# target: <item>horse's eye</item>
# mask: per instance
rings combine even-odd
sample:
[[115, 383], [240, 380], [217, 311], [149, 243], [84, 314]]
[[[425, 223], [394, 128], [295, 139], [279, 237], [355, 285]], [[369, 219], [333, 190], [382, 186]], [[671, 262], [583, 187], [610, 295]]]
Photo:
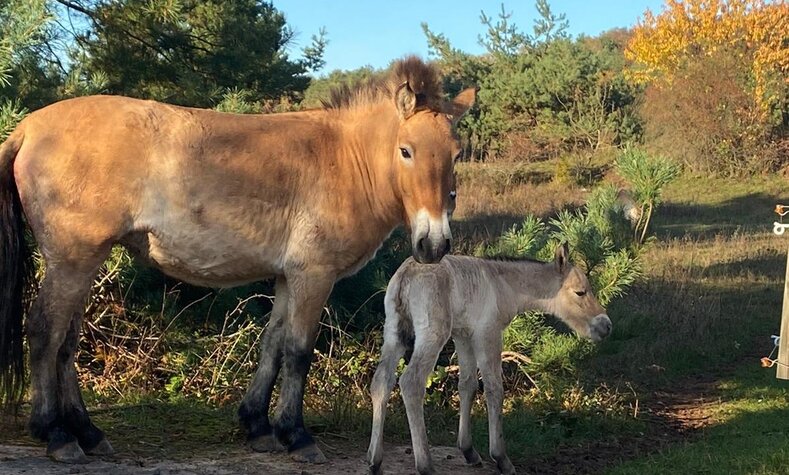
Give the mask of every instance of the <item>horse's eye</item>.
[[457, 192], [453, 190], [452, 192], [451, 190], [449, 194], [450, 198], [450, 199], [455, 200], [457, 195]]
[[463, 156], [463, 152], [459, 152], [453, 159], [453, 163], [454, 161], [455, 163], [461, 160], [462, 156]]
[[575, 294], [578, 296], [582, 296], [586, 295], [586, 291], [582, 291], [584, 290], [580, 291], [575, 291]]
[[412, 158], [411, 155], [411, 154], [407, 148], [402, 147], [399, 149], [402, 157], [406, 159], [408, 159]]

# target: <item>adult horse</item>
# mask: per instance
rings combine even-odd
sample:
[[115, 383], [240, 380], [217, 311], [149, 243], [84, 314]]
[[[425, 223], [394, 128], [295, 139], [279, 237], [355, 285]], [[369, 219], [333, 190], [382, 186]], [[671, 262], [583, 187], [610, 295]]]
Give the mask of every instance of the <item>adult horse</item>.
[[[451, 126], [474, 103], [475, 90], [466, 90], [451, 102], [445, 102], [436, 70], [414, 57], [394, 63], [387, 78], [356, 89], [339, 89], [322, 109], [270, 115], [234, 115], [119, 97], [97, 96], [62, 101], [28, 115], [0, 148], [0, 383], [7, 397], [20, 398], [24, 380], [22, 334], [24, 303], [31, 254], [25, 245], [24, 219], [32, 231], [45, 261], [45, 275], [25, 322], [30, 352], [32, 395], [31, 432], [47, 444], [47, 454], [61, 462], [83, 462], [86, 454], [111, 454], [112, 446], [89, 418], [80, 393], [74, 362], [85, 298], [100, 266], [116, 242], [169, 275], [200, 286], [226, 287], [274, 277], [276, 298], [262, 344], [259, 367], [238, 412], [253, 449], [265, 452], [286, 446], [295, 460], [311, 462], [326, 461], [302, 420], [303, 392], [318, 330], [321, 311], [336, 280], [360, 270], [396, 226], [404, 222], [411, 232], [414, 258], [421, 262], [436, 263], [448, 251], [451, 237], [447, 213], [452, 208], [453, 162], [460, 148]], [[273, 384], [281, 371], [280, 395], [273, 423], [268, 418]]]

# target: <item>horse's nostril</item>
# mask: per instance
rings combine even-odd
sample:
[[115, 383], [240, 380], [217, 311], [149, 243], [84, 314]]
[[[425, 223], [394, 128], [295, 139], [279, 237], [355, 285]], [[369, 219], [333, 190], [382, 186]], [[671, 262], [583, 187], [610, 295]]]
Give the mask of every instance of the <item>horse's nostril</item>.
[[451, 248], [451, 240], [449, 239], [445, 239], [444, 246], [442, 250], [442, 254], [446, 254], [450, 252]]
[[425, 248], [425, 240], [426, 240], [423, 236], [423, 238], [418, 239], [416, 249], [420, 254], [424, 254], [426, 249]]

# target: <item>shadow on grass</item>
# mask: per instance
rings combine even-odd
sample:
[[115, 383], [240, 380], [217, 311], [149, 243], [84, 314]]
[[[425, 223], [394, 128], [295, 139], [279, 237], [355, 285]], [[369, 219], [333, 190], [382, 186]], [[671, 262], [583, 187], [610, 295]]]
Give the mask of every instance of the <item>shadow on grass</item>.
[[652, 226], [660, 240], [675, 237], [688, 237], [698, 240], [710, 239], [717, 235], [729, 235], [747, 230], [753, 231], [757, 230], [771, 232], [773, 222], [779, 218], [772, 210], [779, 201], [779, 197], [761, 192], [734, 197], [717, 204], [702, 204], [686, 202], [669, 202], [662, 204], [656, 213]]
[[727, 365], [760, 349], [768, 352], [773, 347], [768, 337], [779, 329], [782, 288], [771, 284], [755, 284], [747, 288], [653, 279], [648, 282], [635, 286], [627, 295], [611, 304], [608, 309], [614, 328], [611, 336], [599, 345], [598, 355], [590, 361], [591, 369], [602, 378], [623, 377], [638, 384], [649, 386], [664, 384], [688, 375]]

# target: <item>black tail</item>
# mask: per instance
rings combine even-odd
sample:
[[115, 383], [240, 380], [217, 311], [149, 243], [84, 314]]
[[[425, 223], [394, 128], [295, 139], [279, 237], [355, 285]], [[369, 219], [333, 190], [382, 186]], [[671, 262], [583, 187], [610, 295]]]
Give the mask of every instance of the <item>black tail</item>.
[[22, 141], [21, 134], [14, 134], [0, 146], [0, 399], [7, 405], [15, 407], [25, 393], [25, 362], [23, 342], [23, 315], [26, 310], [31, 282], [33, 278], [32, 255], [25, 239], [25, 228], [22, 208], [13, 173], [13, 163]]

